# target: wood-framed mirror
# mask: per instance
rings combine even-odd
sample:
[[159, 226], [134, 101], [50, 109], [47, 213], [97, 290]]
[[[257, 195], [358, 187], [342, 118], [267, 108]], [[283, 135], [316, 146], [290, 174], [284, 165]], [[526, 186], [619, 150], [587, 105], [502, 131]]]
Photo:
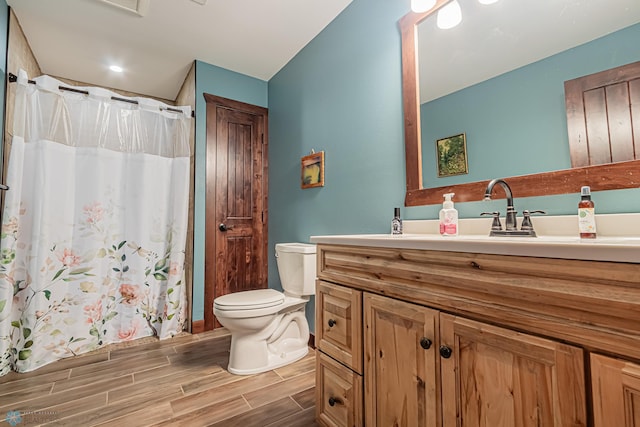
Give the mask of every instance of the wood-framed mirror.
[[[593, 191], [611, 190], [640, 187], [640, 159], [599, 165], [565, 169], [556, 171], [514, 176], [495, 176], [485, 180], [453, 185], [433, 187], [423, 183], [423, 170], [420, 113], [419, 75], [418, 70], [417, 25], [446, 5], [450, 0], [437, 0], [435, 6], [427, 12], [421, 13], [410, 12], [399, 21], [402, 39], [403, 104], [404, 114], [406, 174], [406, 187], [405, 206], [414, 206], [440, 204], [442, 200], [442, 194], [451, 192], [455, 193], [457, 202], [479, 201], [483, 199], [485, 188], [491, 178], [502, 178], [506, 180], [517, 197], [526, 197], [575, 193], [579, 193], [581, 185], [589, 185]], [[498, 192], [496, 198], [504, 197], [503, 192]]]

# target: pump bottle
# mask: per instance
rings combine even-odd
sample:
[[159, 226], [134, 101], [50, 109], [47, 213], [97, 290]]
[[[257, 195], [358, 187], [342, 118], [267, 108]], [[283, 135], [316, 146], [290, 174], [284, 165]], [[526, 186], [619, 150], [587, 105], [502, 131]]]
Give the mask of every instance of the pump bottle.
[[402, 220], [400, 216], [400, 208], [394, 208], [394, 216], [391, 222], [391, 234], [394, 235], [401, 235], [403, 231], [402, 228]]
[[583, 186], [581, 189], [581, 199], [578, 205], [578, 221], [580, 238], [596, 238], [595, 206], [593, 201], [591, 199], [590, 186]]
[[447, 193], [443, 195], [445, 200], [443, 203], [443, 207], [440, 211], [439, 216], [439, 224], [440, 234], [443, 236], [458, 236], [458, 213], [454, 206], [452, 199], [455, 193]]

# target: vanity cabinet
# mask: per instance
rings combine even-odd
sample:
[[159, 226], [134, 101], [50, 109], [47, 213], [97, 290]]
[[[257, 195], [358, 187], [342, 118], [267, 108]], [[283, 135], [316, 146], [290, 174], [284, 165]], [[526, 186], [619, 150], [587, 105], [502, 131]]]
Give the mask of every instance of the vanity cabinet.
[[[326, 372], [329, 365], [345, 369], [341, 377], [363, 387], [361, 407], [356, 401], [358, 392], [333, 391], [338, 397], [344, 396], [352, 414], [344, 423], [329, 423], [323, 415], [332, 396], [327, 394], [326, 377], [319, 374], [315, 397], [320, 425], [413, 426], [461, 427], [544, 426], [640, 426], [640, 345], [640, 264], [410, 249], [351, 246], [318, 242], [318, 270], [316, 321], [319, 372]], [[351, 332], [350, 341], [340, 338], [350, 350], [335, 351], [327, 340], [333, 333], [326, 318], [340, 314], [349, 319], [345, 329]]]

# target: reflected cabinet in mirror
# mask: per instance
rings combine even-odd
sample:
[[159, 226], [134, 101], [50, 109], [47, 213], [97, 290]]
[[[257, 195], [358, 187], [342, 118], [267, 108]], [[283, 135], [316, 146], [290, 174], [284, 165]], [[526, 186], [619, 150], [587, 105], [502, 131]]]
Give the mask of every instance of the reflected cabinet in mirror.
[[[565, 92], [565, 82], [627, 64], [640, 61], [636, 42], [640, 34], [640, 2], [633, 0], [542, 0], [531, 2], [501, 0], [491, 5], [479, 4], [478, 0], [458, 0], [462, 10], [462, 24], [446, 31], [436, 27], [436, 15], [451, 0], [437, 0], [431, 9], [423, 13], [410, 12], [399, 21], [402, 43], [403, 95], [406, 160], [406, 206], [440, 204], [444, 193], [455, 193], [456, 202], [481, 201], [488, 182], [495, 177], [507, 179], [516, 197], [579, 193], [581, 185], [588, 185], [595, 191], [640, 187], [640, 160], [617, 161], [613, 154], [611, 163], [572, 167], [576, 148], [589, 143], [584, 136], [569, 142], [572, 126], [567, 130], [567, 114], [575, 104]], [[468, 174], [442, 177], [437, 174], [436, 141], [455, 134], [466, 134]], [[640, 78], [629, 85], [628, 108], [640, 117]], [[635, 151], [630, 158], [640, 159], [640, 138], [636, 136]], [[640, 134], [640, 124], [630, 123], [633, 131], [627, 139]], [[586, 116], [587, 127], [595, 121]], [[505, 197], [501, 191], [495, 197]]]

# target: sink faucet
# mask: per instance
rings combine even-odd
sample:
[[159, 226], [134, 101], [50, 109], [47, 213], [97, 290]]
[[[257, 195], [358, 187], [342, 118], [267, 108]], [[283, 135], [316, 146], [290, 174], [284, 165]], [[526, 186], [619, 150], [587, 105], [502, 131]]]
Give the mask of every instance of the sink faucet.
[[517, 226], [516, 213], [513, 203], [513, 197], [512, 192], [508, 184], [502, 179], [492, 179], [487, 186], [485, 193], [484, 200], [487, 201], [491, 201], [491, 195], [493, 188], [496, 184], [500, 184], [503, 188], [505, 192], [507, 200], [507, 207], [505, 225], [506, 231], [517, 230]]

